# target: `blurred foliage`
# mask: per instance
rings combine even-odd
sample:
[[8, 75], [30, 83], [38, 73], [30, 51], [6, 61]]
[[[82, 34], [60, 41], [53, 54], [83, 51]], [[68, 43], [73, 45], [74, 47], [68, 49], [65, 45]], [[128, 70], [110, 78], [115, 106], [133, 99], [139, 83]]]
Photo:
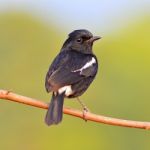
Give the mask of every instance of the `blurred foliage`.
[[[91, 86], [81, 99], [84, 99], [86, 104], [92, 112], [99, 114], [103, 114], [115, 117], [137, 120], [150, 120], [150, 108], [149, 110], [150, 102], [150, 44], [150, 19], [145, 17], [140, 19], [133, 24], [119, 31], [113, 31], [113, 34], [108, 35], [94, 45], [94, 50], [100, 63], [99, 73]], [[0, 149], [10, 149], [21, 150], [30, 149], [34, 150], [59, 149], [65, 150], [76, 149], [97, 150], [101, 149], [122, 150], [132, 149], [141, 150], [150, 150], [150, 145], [149, 138], [150, 132], [143, 130], [117, 127], [88, 122], [86, 123], [80, 119], [64, 115], [64, 121], [59, 125], [48, 128], [44, 123], [44, 116], [46, 111], [32, 107], [1, 100], [0, 103], [0, 115], [1, 121], [0, 128], [1, 132], [0, 137]], [[64, 33], [58, 30], [54, 23], [48, 25], [33, 17], [25, 14], [14, 13], [0, 14], [0, 67], [1, 69], [0, 88], [11, 90], [17, 93], [43, 100], [48, 102], [50, 98], [50, 95], [46, 93], [44, 85], [45, 75], [50, 64], [59, 51], [67, 33]], [[65, 105], [80, 109], [79, 103], [74, 100], [66, 100]]]

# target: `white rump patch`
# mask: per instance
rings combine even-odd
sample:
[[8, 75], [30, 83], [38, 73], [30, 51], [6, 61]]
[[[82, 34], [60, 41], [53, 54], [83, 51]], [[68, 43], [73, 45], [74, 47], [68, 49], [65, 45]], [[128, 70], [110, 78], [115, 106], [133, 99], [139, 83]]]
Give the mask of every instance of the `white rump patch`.
[[71, 85], [69, 85], [67, 86], [61, 87], [58, 91], [59, 94], [63, 94], [61, 93], [65, 92], [65, 96], [68, 96], [72, 94], [73, 92], [71, 88]]
[[91, 66], [96, 63], [96, 61], [94, 57], [92, 57], [92, 59], [88, 62], [81, 68], [73, 71], [71, 72], [79, 72], [77, 71], [83, 72], [81, 71]]

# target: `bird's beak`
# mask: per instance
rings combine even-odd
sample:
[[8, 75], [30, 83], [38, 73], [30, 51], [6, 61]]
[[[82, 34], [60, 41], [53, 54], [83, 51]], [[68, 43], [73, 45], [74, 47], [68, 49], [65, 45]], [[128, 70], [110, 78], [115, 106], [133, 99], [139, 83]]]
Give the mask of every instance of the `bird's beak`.
[[101, 39], [101, 37], [99, 36], [95, 36], [91, 37], [88, 41], [90, 43], [92, 43], [97, 40]]

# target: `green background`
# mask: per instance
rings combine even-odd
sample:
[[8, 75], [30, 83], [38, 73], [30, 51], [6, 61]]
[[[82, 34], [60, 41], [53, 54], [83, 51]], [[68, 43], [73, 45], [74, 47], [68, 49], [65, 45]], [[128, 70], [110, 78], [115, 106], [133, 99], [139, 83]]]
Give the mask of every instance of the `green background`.
[[[140, 17], [135, 21], [118, 30], [113, 31], [106, 35], [103, 35], [103, 39], [95, 43], [94, 47], [94, 51], [98, 58], [100, 67], [96, 78], [88, 90], [81, 98], [93, 113], [120, 118], [133, 120], [150, 121], [150, 35], [150, 18], [146, 14], [145, 17]], [[105, 149], [118, 150], [150, 150], [150, 131], [145, 130], [119, 127], [95, 123], [90, 121], [86, 122], [78, 118], [65, 115], [63, 121], [60, 125], [56, 126], [47, 127], [44, 122], [45, 110], [40, 109], [8, 101], [2, 100], [0, 102], [0, 150], [6, 150], [10, 149], [15, 150], [24, 150], [28, 149], [35, 150], [44, 150], [48, 149], [63, 150], [74, 150], [78, 149], [95, 150]], [[54, 23], [47, 24], [32, 16], [23, 13], [11, 12], [0, 14], [0, 88], [10, 90], [23, 95], [39, 99], [46, 102], [49, 102], [51, 95], [46, 93], [44, 85], [45, 81], [45, 75], [50, 64], [59, 51], [63, 42], [67, 37], [67, 33], [62, 30]], [[65, 99], [65, 106], [82, 109], [75, 99], [71, 100]], [[99, 30], [96, 35], [102, 35]]]

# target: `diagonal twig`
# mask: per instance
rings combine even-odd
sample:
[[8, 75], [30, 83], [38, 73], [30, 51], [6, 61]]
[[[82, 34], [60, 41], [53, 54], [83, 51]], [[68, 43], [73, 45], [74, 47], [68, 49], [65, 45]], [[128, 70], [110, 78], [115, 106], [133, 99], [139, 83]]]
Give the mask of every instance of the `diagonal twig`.
[[[134, 128], [146, 129], [150, 129], [150, 122], [146, 122], [136, 121], [120, 119], [109, 117], [104, 116], [95, 114], [88, 112], [83, 116], [83, 112], [81, 111], [70, 108], [63, 108], [64, 115], [65, 114], [66, 114], [77, 117], [81, 118], [85, 120], [93, 121], [94, 122], [107, 124], [109, 125], [120, 126]], [[16, 94], [12, 92], [5, 90], [0, 90], [0, 99], [8, 100], [24, 104], [40, 108], [47, 109], [49, 104], [46, 103], [35, 99], [31, 98]]]

